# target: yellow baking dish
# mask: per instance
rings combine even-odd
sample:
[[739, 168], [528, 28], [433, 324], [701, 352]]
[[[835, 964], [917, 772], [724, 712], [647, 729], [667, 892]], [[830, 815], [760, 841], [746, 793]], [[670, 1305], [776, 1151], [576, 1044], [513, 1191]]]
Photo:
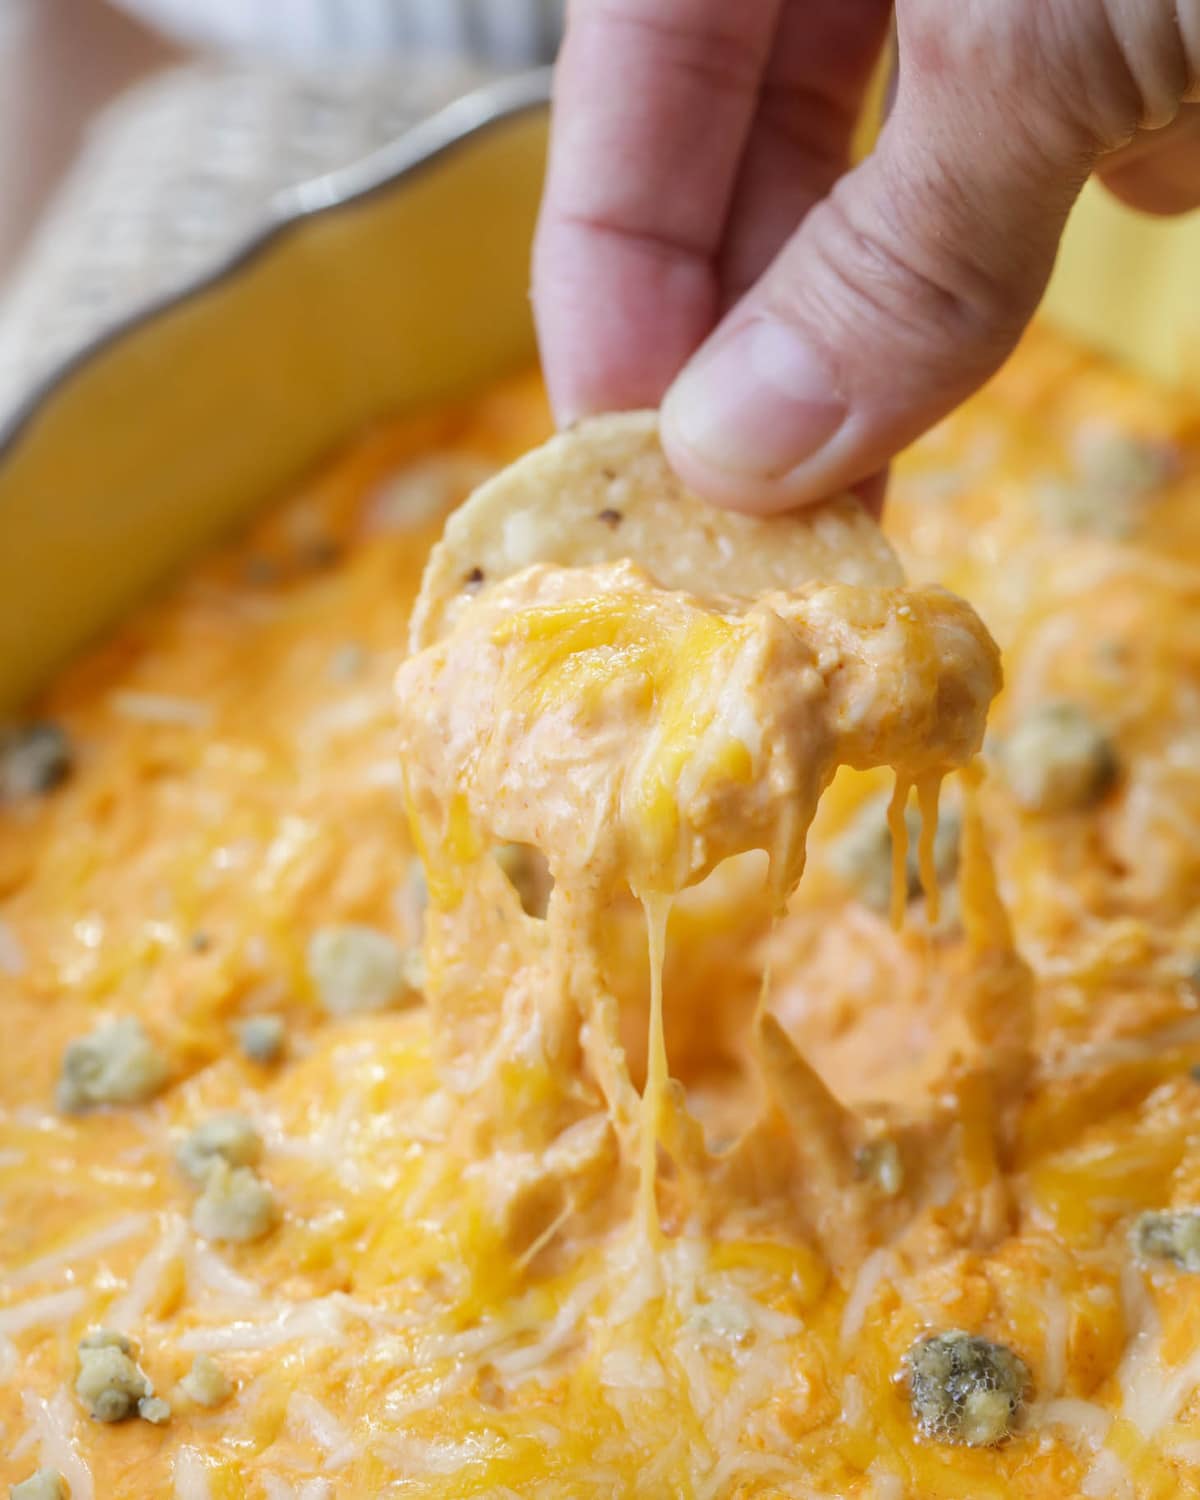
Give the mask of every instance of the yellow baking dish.
[[527, 296], [528, 256], [545, 149], [547, 75], [536, 72], [465, 97], [368, 161], [284, 195], [271, 227], [203, 282], [99, 341], [46, 383], [0, 439], [0, 704], [17, 701], [58, 661], [140, 592], [375, 416], [461, 392], [533, 357]]

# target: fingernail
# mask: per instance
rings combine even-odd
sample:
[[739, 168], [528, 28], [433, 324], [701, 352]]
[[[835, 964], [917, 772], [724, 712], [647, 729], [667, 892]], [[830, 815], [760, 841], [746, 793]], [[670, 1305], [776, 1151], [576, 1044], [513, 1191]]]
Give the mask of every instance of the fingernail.
[[760, 317], [720, 336], [685, 368], [663, 400], [662, 422], [699, 461], [725, 472], [760, 479], [780, 478], [816, 452], [838, 431], [847, 409], [834, 387], [826, 364], [790, 326]]

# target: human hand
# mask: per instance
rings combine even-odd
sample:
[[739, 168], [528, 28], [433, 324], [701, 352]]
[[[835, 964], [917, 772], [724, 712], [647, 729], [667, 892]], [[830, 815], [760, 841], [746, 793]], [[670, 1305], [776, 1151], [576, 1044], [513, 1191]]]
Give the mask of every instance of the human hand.
[[1093, 170], [1121, 197], [1153, 212], [1179, 212], [1200, 201], [1200, 0], [896, 0], [899, 65], [895, 101], [874, 153], [851, 171], [848, 152], [864, 93], [894, 13], [886, 0], [573, 0], [557, 74], [551, 160], [534, 258], [534, 301], [550, 394], [560, 422], [605, 409], [662, 404], [663, 444], [684, 481], [718, 504], [763, 512], [788, 509], [853, 484], [867, 492], [892, 455], [979, 386], [1009, 353], [1041, 297], [1071, 204]]

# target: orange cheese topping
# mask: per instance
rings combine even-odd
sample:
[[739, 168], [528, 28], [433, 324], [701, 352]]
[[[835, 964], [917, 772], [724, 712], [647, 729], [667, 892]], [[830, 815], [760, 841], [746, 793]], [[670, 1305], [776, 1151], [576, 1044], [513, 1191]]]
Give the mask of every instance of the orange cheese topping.
[[[370, 437], [60, 676], [35, 711], [66, 729], [75, 765], [61, 788], [0, 806], [0, 1011], [7, 1057], [0, 1079], [0, 1482], [56, 1466], [76, 1500], [97, 1496], [333, 1500], [365, 1494], [951, 1497], [1171, 1496], [1200, 1483], [1200, 1277], [1132, 1260], [1127, 1227], [1140, 1210], [1200, 1204], [1195, 1132], [1200, 881], [1200, 667], [1195, 648], [1200, 539], [1200, 422], [1195, 405], [1147, 388], [1041, 332], [991, 386], [900, 463], [889, 522], [909, 569], [970, 597], [1005, 648], [1006, 680], [977, 809], [952, 788], [941, 821], [993, 850], [997, 888], [968, 849], [961, 893], [930, 844], [944, 910], [894, 932], [873, 896], [880, 786], [875, 772], [841, 772], [822, 802], [801, 891], [776, 929], [760, 862], [744, 855], [677, 900], [667, 930], [663, 998], [670, 1072], [663, 1126], [673, 1172], [658, 1185], [666, 1239], [653, 1280], [627, 1237], [629, 1201], [613, 1187], [619, 1133], [638, 1101], [603, 1064], [622, 1045], [635, 1085], [643, 1080], [648, 994], [644, 916], [629, 898], [610, 903], [581, 987], [610, 997], [582, 1037], [554, 1036], [535, 992], [498, 1015], [515, 973], [514, 922], [547, 967], [560, 959], [497, 866], [469, 942], [447, 939], [433, 959], [469, 975], [451, 1017], [419, 998], [421, 975], [349, 940], [353, 971], [316, 961], [364, 928], [405, 956], [419, 937], [423, 892], [410, 863], [391, 689], [422, 557], [444, 514], [486, 470], [529, 448], [548, 423], [532, 382]], [[1033, 1382], [1019, 1430], [998, 1448], [956, 1448], [921, 1437], [910, 1414], [902, 1363], [915, 1338], [951, 1327], [984, 1334], [1019, 1353]], [[186, 1133], [225, 1110], [253, 1121], [278, 1222], [244, 1243], [207, 1239], [192, 1224], [198, 1191], [173, 1161]], [[64, 1115], [54, 1096], [66, 1047], [116, 1017], [137, 1017], [168, 1070], [153, 1098]], [[101, 1323], [126, 1333], [170, 1418], [94, 1422], [74, 1394], [79, 1338]], [[824, 1250], [828, 1188], [813, 1175], [839, 1151], [863, 1208], [855, 1251], [839, 1261]], [[241, 1022], [269, 1014], [286, 1024], [282, 1059], [253, 1062], [238, 1043]], [[1064, 699], [1087, 716], [1070, 752], [1030, 716]], [[183, 1378], [206, 1353], [233, 1384], [230, 1397], [205, 1407]], [[772, 1108], [734, 1154], [720, 1153], [765, 1083]], [[696, 1212], [686, 1184], [701, 1151], [721, 1161]], [[578, 1046], [613, 1097], [615, 1128], [585, 1089]], [[772, 999], [753, 1051], [755, 1011], [768, 958]], [[708, 1137], [691, 1140], [677, 1090]], [[1027, 1077], [1012, 1065], [1030, 1045], [1037, 1065]]]
[[[475, 1010], [470, 957], [500, 900], [491, 849], [511, 839], [542, 851], [554, 882], [541, 932], [511, 912], [494, 933], [515, 954], [508, 985], [491, 993], [492, 1036], [483, 1046], [500, 1060], [523, 1026], [531, 1026], [564, 1096], [553, 1113], [603, 1109], [625, 1146], [632, 1082], [619, 1046], [596, 1050], [610, 1001], [595, 963], [607, 910], [626, 891], [643, 903], [649, 935], [650, 1008], [646, 1081], [637, 1123], [638, 1222], [648, 1244], [661, 1247], [657, 1186], [659, 1152], [686, 1170], [673, 1188], [675, 1222], [746, 1191], [755, 1174], [741, 1160], [773, 1124], [768, 1114], [718, 1157], [702, 1144], [704, 1119], [669, 1094], [661, 980], [671, 900], [733, 857], [765, 850], [773, 905], [781, 909], [803, 872], [806, 835], [820, 796], [838, 765], [893, 764], [935, 793], [937, 780], [980, 748], [988, 705], [999, 686], [998, 653], [977, 615], [944, 590], [813, 584], [742, 603], [665, 589], [629, 562], [585, 567], [534, 566], [483, 589], [441, 641], [413, 655], [398, 674], [400, 746], [414, 831], [431, 877], [427, 992], [445, 1038], [455, 1035], [458, 1015]], [[782, 1036], [763, 1034], [761, 1063], [781, 1087], [789, 1127], [803, 1139], [778, 1143], [778, 1165], [789, 1157], [830, 1200], [796, 1216], [840, 1262], [854, 1258], [870, 1208], [849, 1176], [850, 1157], [863, 1123], [843, 1114]], [[534, 1149], [545, 1145], [545, 1111], [530, 1122]], [[504, 1121], [488, 1120], [490, 1133], [511, 1124], [506, 1100]]]

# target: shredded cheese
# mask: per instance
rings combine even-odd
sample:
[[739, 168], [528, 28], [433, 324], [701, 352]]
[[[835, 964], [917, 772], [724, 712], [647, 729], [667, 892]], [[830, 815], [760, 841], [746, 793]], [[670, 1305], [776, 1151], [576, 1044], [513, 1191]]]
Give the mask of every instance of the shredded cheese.
[[6, 1273], [6, 1283], [9, 1288], [15, 1289], [39, 1283], [65, 1270], [73, 1272], [83, 1263], [145, 1232], [151, 1225], [150, 1215], [132, 1214], [119, 1217], [63, 1248], [37, 1258]]
[[174, 1478], [174, 1493], [177, 1500], [212, 1500], [213, 1493], [209, 1468], [200, 1452], [194, 1448], [186, 1447], [178, 1452], [173, 1462]]
[[110, 701], [113, 712], [126, 719], [143, 724], [180, 727], [201, 730], [208, 728], [212, 720], [211, 708], [204, 703], [174, 695], [144, 691], [124, 690], [113, 695]]
[[858, 1337], [879, 1286], [895, 1274], [895, 1260], [892, 1252], [886, 1249], [878, 1249], [867, 1256], [859, 1268], [843, 1309], [840, 1332], [842, 1344], [849, 1345]]
[[358, 1454], [358, 1447], [351, 1435], [332, 1413], [313, 1397], [298, 1391], [293, 1393], [288, 1402], [287, 1413], [289, 1425], [302, 1435], [310, 1438], [322, 1451], [326, 1468], [333, 1471], [352, 1461]]
[[76, 1411], [65, 1389], [59, 1389], [48, 1400], [28, 1391], [21, 1396], [26, 1417], [37, 1437], [41, 1466], [58, 1469], [66, 1480], [73, 1500], [95, 1500], [95, 1488], [91, 1469], [80, 1453], [76, 1443]]
[[64, 1323], [71, 1319], [88, 1304], [87, 1294], [80, 1288], [71, 1288], [61, 1292], [27, 1300], [0, 1309], [0, 1334], [12, 1338], [36, 1327]]
[[24, 974], [27, 968], [27, 960], [25, 952], [15, 932], [10, 925], [0, 918], [0, 975], [6, 975], [10, 977], [18, 977]]
[[114, 1302], [107, 1313], [108, 1322], [120, 1329], [134, 1328], [141, 1320], [157, 1294], [164, 1276], [172, 1266], [180, 1262], [186, 1253], [189, 1237], [181, 1216], [171, 1215], [160, 1232], [158, 1240], [136, 1268], [123, 1295]]

